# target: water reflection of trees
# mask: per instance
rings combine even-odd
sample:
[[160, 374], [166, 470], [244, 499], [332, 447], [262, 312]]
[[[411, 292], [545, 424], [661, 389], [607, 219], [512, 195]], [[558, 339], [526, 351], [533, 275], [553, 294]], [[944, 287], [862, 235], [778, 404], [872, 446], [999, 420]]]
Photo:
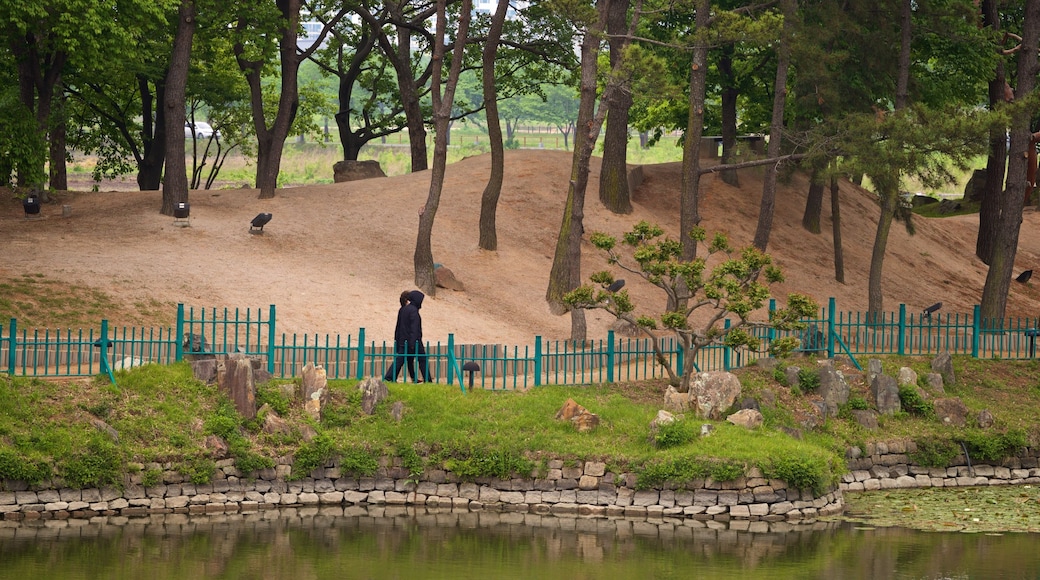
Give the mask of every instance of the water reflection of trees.
[[379, 577], [391, 561], [398, 573], [410, 571], [420, 577], [434, 567], [446, 576], [456, 572], [495, 578], [507, 570], [519, 571], [524, 578], [552, 571], [556, 577], [583, 578], [596, 571], [639, 577], [665, 576], [706, 567], [752, 571], [764, 578], [782, 572], [808, 578], [876, 578], [896, 575], [933, 576], [961, 569], [986, 570], [995, 578], [1006, 565], [1018, 570], [1040, 567], [1040, 556], [1034, 555], [1035, 536], [1019, 534], [1029, 540], [1024, 544], [1013, 538], [913, 532], [899, 529], [860, 530], [834, 521], [799, 524], [738, 521], [725, 522], [678, 519], [647, 519], [543, 516], [538, 514], [413, 507], [320, 507], [199, 516], [169, 514], [138, 518], [97, 518], [90, 520], [0, 522], [0, 549], [5, 561], [0, 578], [25, 578], [28, 570], [50, 570], [64, 562], [78, 563], [80, 575], [93, 577], [176, 578], [325, 578], [350, 568], [352, 577]]

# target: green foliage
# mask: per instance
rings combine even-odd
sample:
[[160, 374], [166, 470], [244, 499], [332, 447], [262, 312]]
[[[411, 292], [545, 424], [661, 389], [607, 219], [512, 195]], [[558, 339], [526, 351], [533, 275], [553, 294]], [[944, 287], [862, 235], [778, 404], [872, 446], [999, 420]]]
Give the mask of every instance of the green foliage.
[[379, 462], [377, 457], [365, 449], [351, 448], [343, 451], [340, 457], [339, 464], [342, 472], [362, 476], [370, 476], [376, 473], [379, 467]]
[[850, 409], [857, 410], [868, 410], [869, 406], [868, 402], [863, 397], [856, 395], [851, 395], [848, 400], [848, 405]]
[[281, 417], [286, 417], [289, 415], [292, 402], [288, 394], [275, 384], [268, 383], [263, 385], [258, 386], [256, 390], [256, 401], [258, 408], [266, 404], [277, 414]]
[[998, 461], [1014, 455], [1028, 444], [1026, 435], [1022, 430], [1013, 429], [1000, 433], [994, 433], [977, 429], [969, 429], [962, 432], [957, 438], [967, 446], [971, 460], [975, 462], [990, 461]]
[[916, 464], [926, 467], [947, 467], [960, 452], [960, 447], [951, 438], [934, 436], [927, 436], [916, 439], [916, 451], [908, 453], [908, 457]]
[[515, 474], [528, 475], [534, 468], [536, 464], [517, 453], [494, 450], [482, 450], [472, 449], [467, 452], [457, 451], [455, 456], [448, 458], [445, 462], [445, 468], [451, 471], [463, 479], [470, 480], [482, 477], [494, 477], [504, 479], [509, 478]]
[[59, 475], [73, 488], [98, 487], [119, 484], [124, 464], [120, 448], [110, 438], [100, 433], [95, 433], [89, 440], [84, 451], [75, 452], [63, 462]]
[[300, 446], [295, 453], [293, 469], [291, 479], [301, 479], [309, 476], [314, 469], [323, 466], [337, 455], [336, 443], [326, 434], [320, 434], [309, 442]]
[[161, 469], [156, 469], [149, 469], [143, 472], [141, 480], [144, 487], [153, 487], [163, 482], [163, 473]]
[[51, 477], [51, 471], [50, 464], [41, 458], [34, 458], [9, 448], [1, 448], [0, 453], [0, 480], [16, 480], [25, 481], [31, 484], [37, 484]]
[[654, 437], [655, 446], [660, 449], [666, 449], [683, 445], [688, 443], [697, 437], [697, 431], [692, 422], [681, 420], [677, 420], [670, 423], [666, 423], [658, 426], [658, 429]]
[[[582, 286], [566, 294], [562, 300], [572, 308], [602, 309], [647, 331], [660, 327], [674, 331], [677, 337], [689, 346], [685, 355], [687, 362], [695, 360], [698, 350], [708, 345], [723, 345], [733, 348], [746, 348], [754, 352], [764, 350], [762, 342], [752, 330], [758, 328], [796, 329], [802, 326], [800, 318], [817, 313], [818, 307], [812, 299], [798, 295], [789, 296], [787, 307], [772, 312], [770, 322], [756, 322], [749, 319], [752, 313], [762, 308], [769, 297], [768, 285], [783, 280], [782, 274], [773, 264], [770, 256], [752, 246], [736, 252], [723, 234], [716, 234], [706, 244], [707, 236], [699, 227], [688, 233], [692, 242], [706, 246], [705, 254], [689, 260], [684, 259], [682, 243], [664, 236], [664, 229], [641, 220], [621, 240], [631, 250], [627, 258], [619, 253], [618, 239], [598, 231], [589, 237], [594, 246], [606, 253], [607, 264], [637, 275], [666, 294], [668, 304], [686, 307], [663, 312], [655, 317], [646, 314], [634, 315], [635, 307], [626, 290], [610, 291], [615, 276], [607, 271], [597, 272], [590, 277], [591, 284]], [[769, 348], [778, 356], [787, 355], [797, 344], [791, 340], [779, 340]], [[666, 368], [670, 378], [688, 384], [691, 370]], [[704, 326], [695, 328], [690, 321], [702, 319], [693, 314], [702, 308], [709, 311]], [[736, 322], [728, 321], [727, 315], [736, 316]]]
[[789, 386], [786, 374], [783, 366], [778, 366], [773, 369], [772, 376], [775, 381], [780, 384], [784, 386]]
[[770, 478], [783, 480], [793, 487], [801, 489], [810, 489], [818, 494], [823, 492], [837, 480], [837, 474], [827, 459], [821, 456], [806, 454], [808, 455], [777, 457], [772, 458], [762, 466], [764, 474]]
[[899, 388], [899, 396], [902, 409], [906, 412], [919, 417], [934, 417], [935, 413], [933, 404], [922, 397], [917, 387], [913, 385], [901, 385]]
[[798, 373], [799, 387], [802, 392], [814, 392], [820, 387], [820, 376], [817, 368], [801, 368]]
[[743, 476], [745, 472], [745, 466], [741, 463], [729, 460], [711, 458], [689, 457], [683, 457], [674, 459], [649, 461], [636, 469], [637, 478], [636, 489], [647, 489], [662, 486], [667, 483], [682, 485], [691, 483], [698, 479], [710, 478], [716, 481], [731, 481]]
[[204, 456], [196, 456], [187, 458], [182, 462], [177, 465], [177, 470], [181, 473], [188, 477], [193, 484], [200, 485], [211, 483], [216, 472], [216, 463], [211, 459]]
[[223, 399], [213, 414], [206, 418], [204, 428], [207, 433], [216, 435], [228, 440], [239, 434], [237, 433], [241, 424], [241, 418], [234, 406], [229, 400]]

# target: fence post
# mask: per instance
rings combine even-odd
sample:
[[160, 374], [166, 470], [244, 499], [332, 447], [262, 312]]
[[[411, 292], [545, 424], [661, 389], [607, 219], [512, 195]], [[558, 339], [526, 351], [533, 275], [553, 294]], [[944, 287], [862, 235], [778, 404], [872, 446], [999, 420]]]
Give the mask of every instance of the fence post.
[[973, 330], [972, 341], [972, 357], [977, 359], [979, 355], [980, 325], [980, 305], [974, 305], [973, 310], [973, 317], [972, 326]]
[[830, 297], [828, 302], [827, 319], [827, 326], [828, 330], [827, 337], [827, 345], [828, 359], [833, 359], [835, 355], [835, 324], [836, 300], [834, 297]]
[[108, 319], [102, 319], [101, 324], [101, 335], [99, 341], [101, 354], [100, 355], [100, 370], [108, 375], [113, 385], [116, 385], [116, 383], [112, 369], [108, 361], [108, 350], [109, 345], [108, 332]]
[[608, 330], [607, 338], [608, 342], [607, 349], [607, 380], [609, 383], [613, 383], [615, 379], [615, 374], [614, 370], [615, 364], [615, 332], [612, 330]]
[[177, 310], [176, 330], [175, 341], [175, 361], [179, 362], [183, 360], [184, 324], [184, 303], [178, 303]]
[[11, 318], [10, 321], [9, 331], [8, 376], [14, 376], [17, 358], [15, 350], [16, 348], [17, 323], [15, 318]]
[[[683, 376], [684, 366], [685, 350], [681, 341], [676, 338], [675, 345], [677, 356], [676, 358], [677, 362], [677, 373], [676, 373], [679, 377]], [[696, 365], [695, 360], [693, 365], [697, 366]]]
[[365, 328], [359, 328], [358, 339], [358, 359], [356, 371], [356, 377], [358, 380], [362, 379], [364, 371], [365, 335]]
[[897, 344], [898, 353], [901, 357], [905, 355], [905, 341], [906, 319], [906, 308], [905, 304], [900, 304], [899, 313], [899, 318]]
[[[725, 345], [723, 347], [723, 363], [724, 371], [731, 371], [731, 366], [730, 368], [731, 362], [730, 360], [731, 356], [731, 348]], [[731, 322], [728, 318], [724, 320], [724, 337], [727, 333], [725, 331], [729, 329], [731, 325]]]
[[[453, 333], [448, 333], [447, 358], [447, 383], [450, 387], [453, 383], [453, 370], [455, 365], [454, 337]], [[460, 384], [462, 387], [463, 392], [465, 392], [464, 382], [460, 378]]]
[[[768, 306], [769, 317], [768, 319], [772, 324], [773, 314], [776, 309], [776, 302], [775, 298], [770, 298]], [[773, 327], [771, 323], [767, 330], [768, 344], [770, 346], [775, 339], [776, 332], [774, 327]]]
[[534, 355], [534, 386], [541, 386], [542, 362], [542, 337], [538, 335], [535, 336]]
[[269, 324], [268, 339], [267, 360], [268, 358], [267, 368], [268, 372], [273, 376], [274, 372], [276, 331], [276, 309], [274, 304], [271, 304], [269, 310]]

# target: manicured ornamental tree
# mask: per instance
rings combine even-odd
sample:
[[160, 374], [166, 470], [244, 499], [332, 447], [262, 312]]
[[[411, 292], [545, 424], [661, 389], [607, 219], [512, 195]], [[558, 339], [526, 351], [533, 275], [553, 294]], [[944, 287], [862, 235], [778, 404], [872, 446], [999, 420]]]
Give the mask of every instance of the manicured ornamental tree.
[[[664, 237], [660, 227], [641, 221], [623, 236], [623, 244], [632, 248], [631, 256], [626, 259], [618, 252], [618, 239], [603, 233], [593, 233], [590, 238], [592, 244], [607, 254], [609, 264], [640, 277], [664, 291], [670, 304], [678, 305], [676, 309], [656, 316], [635, 316], [635, 308], [626, 289], [618, 290], [614, 275], [608, 271], [600, 271], [589, 277], [591, 282], [565, 294], [564, 301], [573, 308], [602, 309], [637, 327], [650, 338], [656, 361], [667, 371], [670, 384], [682, 392], [688, 392], [694, 374], [696, 357], [701, 348], [718, 345], [785, 356], [799, 345], [796, 337], [779, 338], [767, 343], [754, 330], [770, 328], [783, 331], [805, 329], [802, 318], [818, 315], [819, 308], [815, 301], [805, 295], [789, 294], [785, 308], [770, 312], [768, 321], [751, 321], [750, 316], [764, 306], [770, 297], [769, 284], [783, 282], [783, 276], [767, 254], [750, 245], [736, 254], [724, 235], [718, 234], [707, 244], [704, 229], [695, 227], [689, 234], [695, 244], [706, 246], [706, 252], [691, 260], [683, 260], [681, 242]], [[674, 369], [662, 347], [662, 330], [673, 332], [683, 353], [681, 369]], [[728, 328], [723, 321], [732, 319]]]

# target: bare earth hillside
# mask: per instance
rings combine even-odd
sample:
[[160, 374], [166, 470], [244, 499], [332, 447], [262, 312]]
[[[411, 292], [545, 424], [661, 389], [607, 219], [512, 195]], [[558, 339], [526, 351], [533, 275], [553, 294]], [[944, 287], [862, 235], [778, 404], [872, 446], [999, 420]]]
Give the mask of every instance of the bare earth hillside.
[[[128, 304], [153, 299], [169, 305], [170, 319], [176, 302], [198, 307], [261, 308], [276, 304], [279, 333], [355, 334], [363, 327], [369, 340], [391, 340], [400, 291], [413, 288], [413, 256], [420, 208], [428, 195], [429, 171], [399, 177], [279, 190], [276, 199], [259, 200], [255, 189], [192, 191], [190, 227], [177, 227], [171, 217], [159, 215], [160, 192], [60, 192], [38, 220], [25, 220], [19, 201], [8, 195], [0, 206], [0, 281], [38, 272], [49, 278], [99, 289]], [[505, 183], [497, 216], [499, 252], [491, 253], [477, 249], [480, 197], [489, 172], [490, 157], [486, 155], [451, 164], [434, 227], [434, 261], [450, 268], [466, 288], [460, 292], [441, 289], [423, 304], [425, 337], [434, 342], [454, 333], [458, 342], [527, 345], [536, 334], [554, 340], [569, 336], [569, 318], [551, 315], [544, 298], [570, 172], [568, 152], [508, 151]], [[780, 187], [769, 251], [786, 272], [787, 282], [775, 288], [778, 298], [795, 291], [810, 294], [823, 303], [836, 296], [839, 310], [865, 310], [868, 266], [878, 210], [870, 194], [846, 182], [841, 187], [846, 284], [835, 283], [829, 205], [825, 204], [822, 235], [808, 234], [800, 225], [807, 187], [805, 176], [797, 175]], [[896, 310], [901, 302], [912, 312], [942, 300], [944, 312], [968, 312], [979, 299], [987, 270], [974, 256], [977, 215], [942, 219], [917, 219], [917, 235], [910, 237], [899, 223], [892, 227], [883, 282], [886, 310]], [[610, 215], [597, 201], [599, 160], [595, 158], [586, 209], [585, 233], [598, 230], [621, 234], [641, 219], [656, 223], [678, 236], [679, 164], [645, 166], [645, 181], [635, 194], [633, 215]], [[740, 247], [752, 241], [761, 190], [760, 171], [742, 171], [740, 188], [732, 188], [713, 176], [705, 177], [701, 211], [707, 232], [724, 231]], [[1040, 266], [1040, 214], [1027, 207], [1015, 272]], [[1012, 284], [1008, 316], [1040, 315], [1040, 281]], [[618, 271], [638, 304], [647, 311], [663, 306], [663, 294]], [[604, 267], [603, 256], [586, 244], [583, 256], [583, 277]], [[590, 338], [604, 337], [611, 319], [597, 311], [589, 317]], [[274, 214], [263, 235], [249, 235], [249, 221], [260, 211]], [[71, 206], [71, 215], [63, 218], [62, 205]]]

